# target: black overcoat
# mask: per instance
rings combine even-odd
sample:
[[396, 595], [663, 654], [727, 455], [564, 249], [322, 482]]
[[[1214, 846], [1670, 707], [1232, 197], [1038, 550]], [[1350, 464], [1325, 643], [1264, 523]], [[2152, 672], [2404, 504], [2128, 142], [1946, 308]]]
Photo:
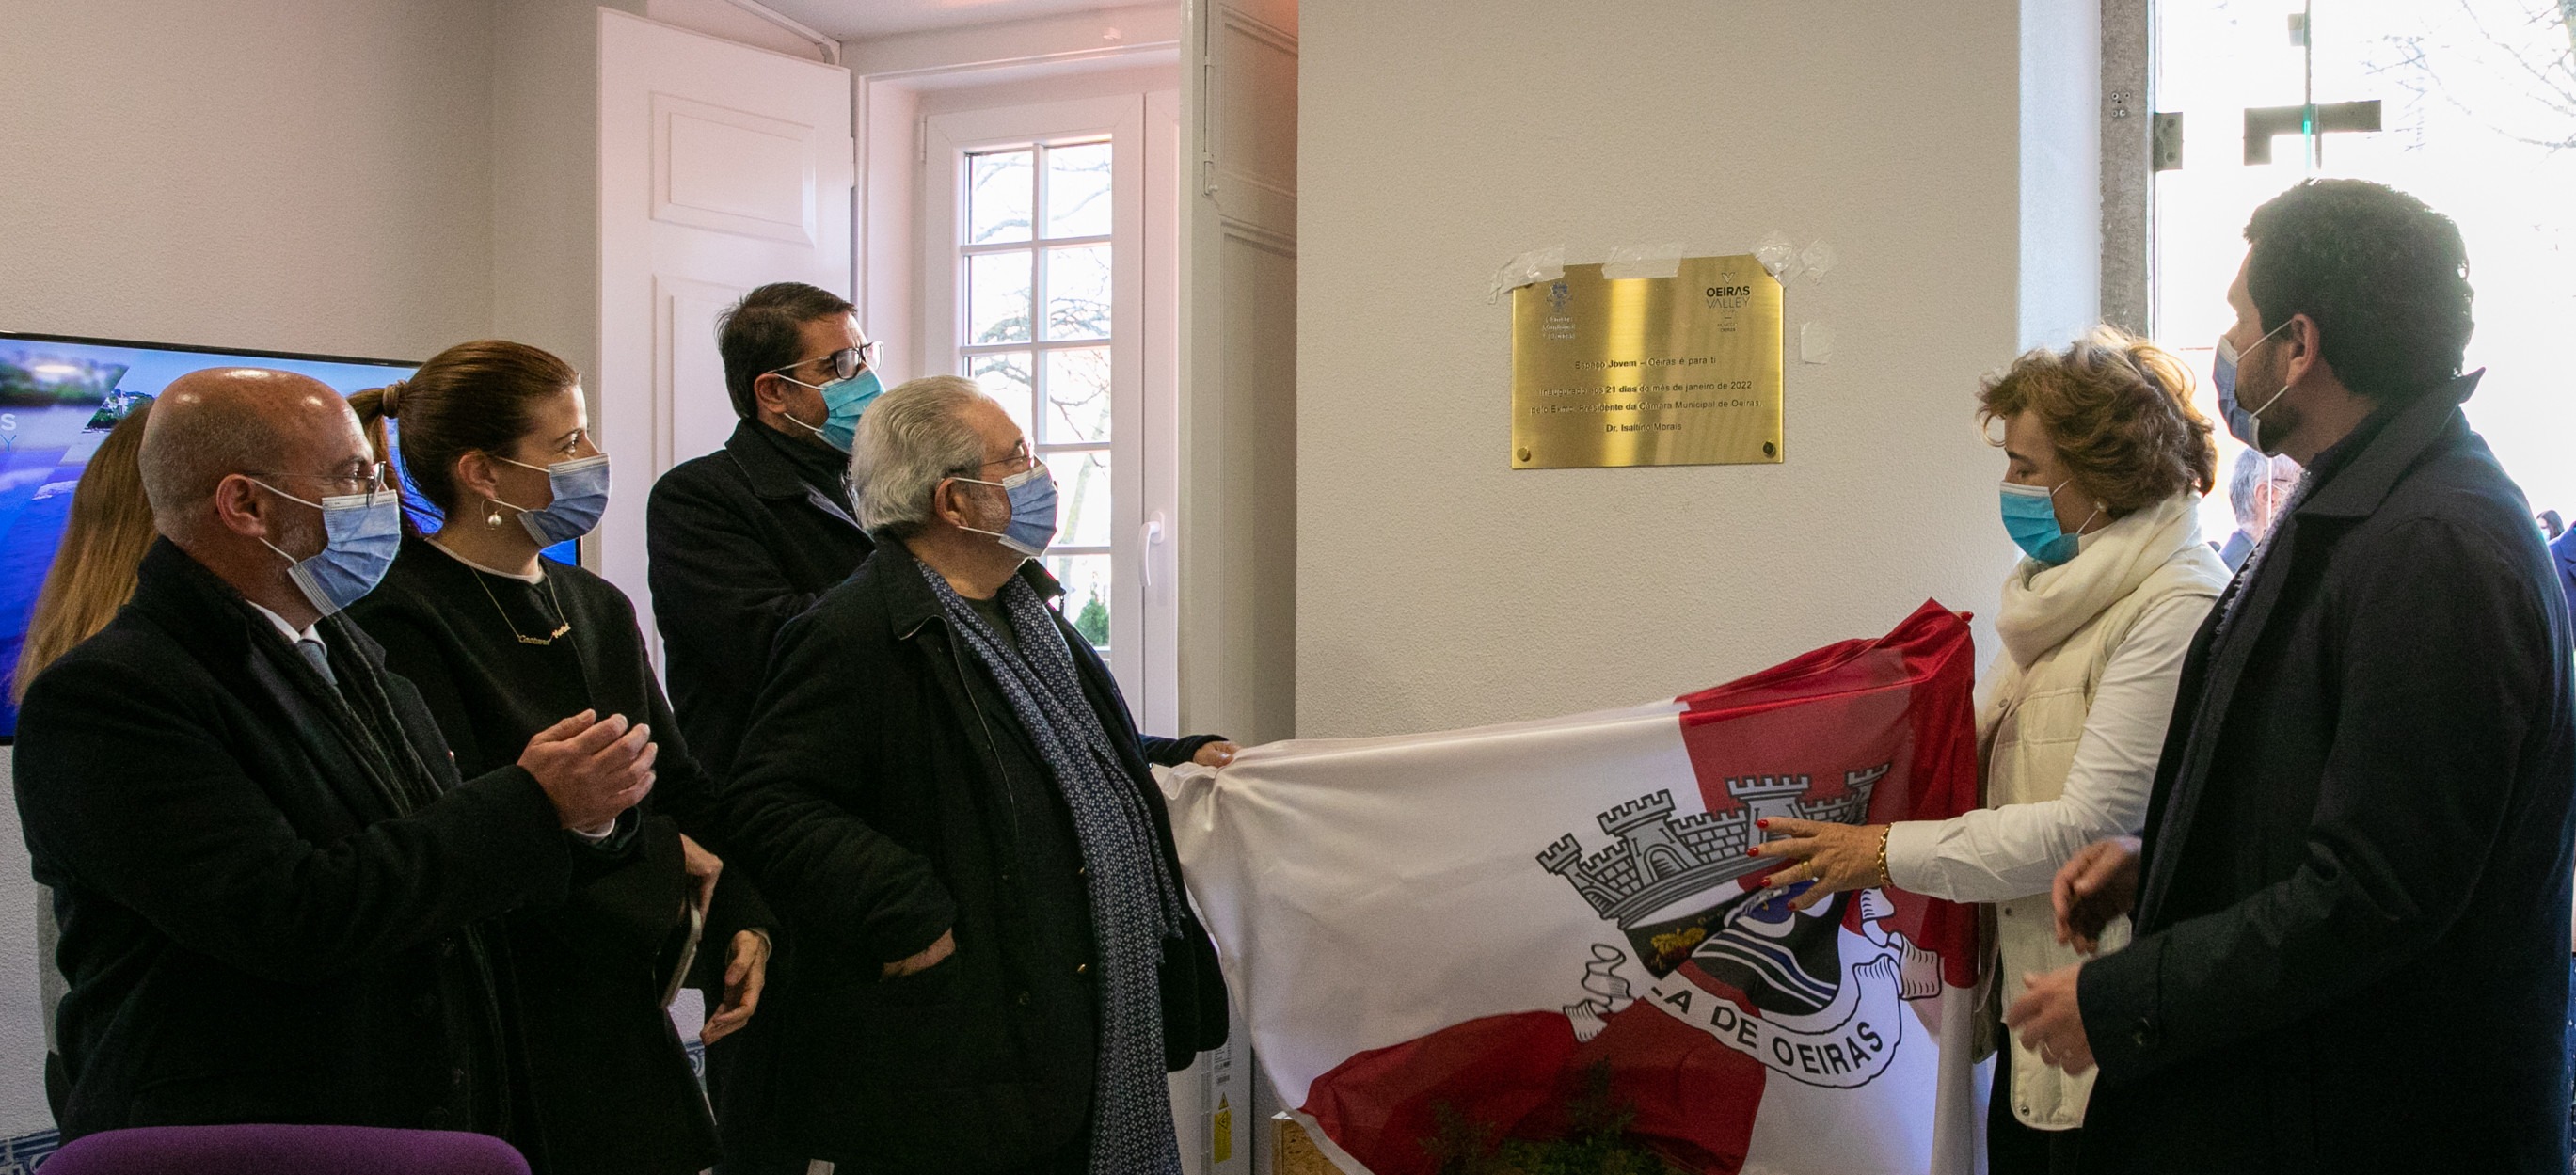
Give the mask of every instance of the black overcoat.
[[2568, 1169], [2571, 790], [2576, 790], [2576, 742], [2571, 742], [2570, 623], [2525, 500], [2462, 415], [2474, 374], [2374, 417], [2316, 461], [2300, 502], [2219, 602], [2188, 654], [2147, 817], [2135, 943], [2082, 967], [2078, 1004], [2102, 1073], [2086, 1115], [2085, 1171], [2193, 1172], [2560, 1171]]
[[719, 779], [727, 773], [739, 745], [779, 627], [853, 572], [874, 548], [850, 514], [849, 500], [836, 484], [826, 493], [815, 457], [790, 447], [803, 443], [743, 420], [721, 449], [672, 467], [652, 487], [647, 508], [648, 583], [664, 650], [668, 692], [693, 753]]
[[30, 685], [19, 729], [13, 782], [36, 879], [53, 888], [62, 930], [58, 958], [70, 984], [58, 1018], [70, 1090], [61, 1124], [66, 1137], [139, 1125], [280, 1122], [503, 1131], [514, 1084], [505, 1007], [509, 964], [489, 921], [518, 906], [561, 901], [575, 849], [535, 779], [514, 765], [460, 781], [433, 721], [408, 683], [383, 671], [375, 643], [336, 616], [319, 624], [348, 705], [236, 591], [166, 540], [156, 541], [142, 561], [134, 599], [98, 634], [61, 657]]
[[[835, 1161], [842, 1172], [1005, 1172], [1078, 1148], [1088, 1128], [1096, 1053], [1091, 924], [1079, 851], [1063, 799], [987, 673], [962, 647], [913, 556], [898, 542], [885, 542], [856, 573], [784, 629], [731, 785], [737, 863], [749, 867], [798, 944], [783, 995], [762, 1013], [783, 1043], [781, 1142], [791, 1153]], [[1167, 1064], [1176, 1069], [1225, 1038], [1225, 996], [1211, 941], [1193, 917], [1183, 937], [1167, 944], [1160, 975]], [[1180, 876], [1162, 796], [1149, 774], [1149, 753], [1099, 655], [1058, 615], [1084, 687], [1152, 820], [1164, 868]], [[956, 954], [921, 974], [880, 981], [882, 965], [917, 954], [953, 927]], [[1167, 763], [1186, 758], [1204, 738], [1156, 741], [1152, 755]], [[1049, 599], [1060, 589], [1032, 562], [1022, 572]]]
[[[722, 855], [723, 832], [708, 819], [717, 789], [693, 759], [652, 672], [631, 604], [615, 586], [584, 569], [541, 560], [544, 581], [536, 585], [474, 569], [421, 538], [407, 536], [387, 578], [349, 612], [381, 645], [389, 668], [415, 684], [452, 748], [461, 771], [477, 772], [515, 761], [532, 735], [585, 708], [650, 726], [658, 749], [655, 790], [634, 811], [631, 844], [613, 860], [583, 868], [564, 904], [508, 919], [537, 1121], [521, 1143], [538, 1175], [692, 1175], [717, 1161], [715, 1123], [661, 1000], [694, 885], [685, 875], [678, 837], [684, 832]], [[719, 986], [732, 935], [773, 922], [746, 873], [728, 869], [720, 878], [698, 955], [701, 975]]]

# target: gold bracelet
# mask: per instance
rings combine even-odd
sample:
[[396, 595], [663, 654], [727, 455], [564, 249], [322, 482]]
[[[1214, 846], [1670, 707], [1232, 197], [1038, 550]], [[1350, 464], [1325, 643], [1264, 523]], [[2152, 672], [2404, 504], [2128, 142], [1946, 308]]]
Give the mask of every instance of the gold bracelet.
[[1883, 826], [1877, 854], [1879, 886], [1883, 888], [1892, 886], [1892, 878], [1889, 871], [1888, 858], [1889, 841], [1892, 831], [1892, 825]]

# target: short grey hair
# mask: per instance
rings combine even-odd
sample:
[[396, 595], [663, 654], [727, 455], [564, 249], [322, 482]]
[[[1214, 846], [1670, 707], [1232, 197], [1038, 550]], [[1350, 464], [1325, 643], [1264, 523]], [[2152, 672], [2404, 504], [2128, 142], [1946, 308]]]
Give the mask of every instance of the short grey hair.
[[2249, 447], [2240, 451], [2231, 471], [2228, 488], [2231, 507], [2239, 526], [2251, 525], [2254, 516], [2255, 492], [2269, 479], [2272, 461], [2258, 450]]
[[982, 439], [964, 415], [970, 405], [991, 400], [976, 382], [963, 376], [937, 375], [909, 380], [888, 391], [868, 407], [857, 427], [850, 469], [852, 482], [858, 486], [859, 521], [864, 529], [902, 539], [918, 532], [930, 521], [934, 491], [943, 479], [979, 469], [984, 458]]

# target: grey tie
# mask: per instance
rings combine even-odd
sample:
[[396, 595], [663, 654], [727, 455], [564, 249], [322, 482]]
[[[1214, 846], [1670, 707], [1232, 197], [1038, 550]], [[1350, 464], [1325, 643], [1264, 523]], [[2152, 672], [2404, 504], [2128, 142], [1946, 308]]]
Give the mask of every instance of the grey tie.
[[330, 666], [326, 647], [317, 638], [297, 638], [295, 645], [298, 651], [326, 683], [336, 687], [336, 679]]

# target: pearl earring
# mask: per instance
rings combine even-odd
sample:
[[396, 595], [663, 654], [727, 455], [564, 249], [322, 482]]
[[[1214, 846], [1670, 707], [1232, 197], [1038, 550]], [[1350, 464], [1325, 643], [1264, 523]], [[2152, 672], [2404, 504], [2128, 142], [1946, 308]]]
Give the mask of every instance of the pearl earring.
[[499, 528], [503, 523], [503, 519], [498, 507], [497, 499], [487, 499], [489, 513], [485, 521], [488, 528]]

